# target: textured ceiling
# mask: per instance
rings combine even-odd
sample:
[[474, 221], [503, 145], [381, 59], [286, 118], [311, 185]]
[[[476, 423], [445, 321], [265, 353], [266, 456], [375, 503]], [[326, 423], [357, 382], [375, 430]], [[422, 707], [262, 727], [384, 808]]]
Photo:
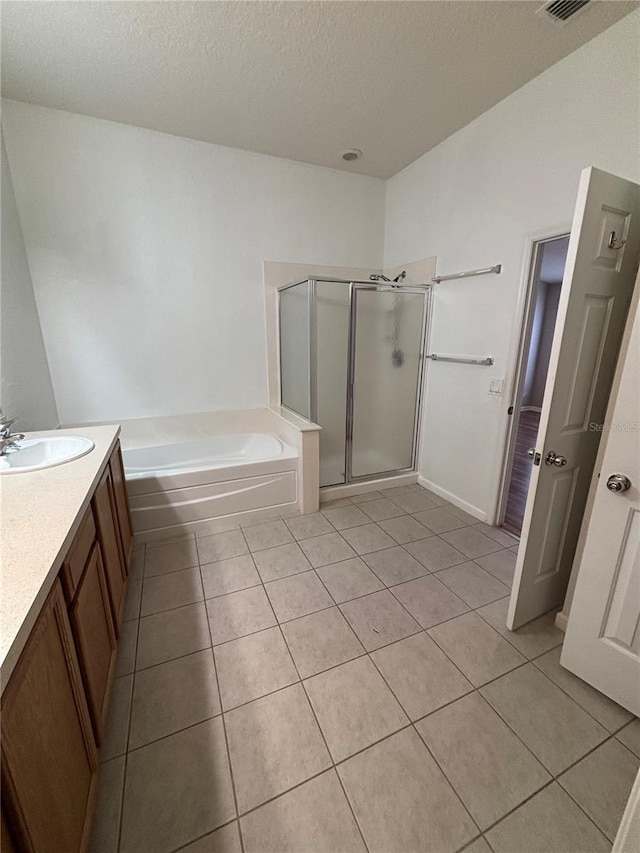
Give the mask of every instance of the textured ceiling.
[[[370, 2], [366, 0], [283, 2], [232, 0], [228, 2], [46, 2], [2, 2], [2, 90], [5, 97], [245, 149], [387, 178], [638, 6], [637, 2], [597, 2], [561, 29], [533, 14], [543, 1]], [[350, 146], [363, 150], [363, 159], [347, 165], [339, 155]]]

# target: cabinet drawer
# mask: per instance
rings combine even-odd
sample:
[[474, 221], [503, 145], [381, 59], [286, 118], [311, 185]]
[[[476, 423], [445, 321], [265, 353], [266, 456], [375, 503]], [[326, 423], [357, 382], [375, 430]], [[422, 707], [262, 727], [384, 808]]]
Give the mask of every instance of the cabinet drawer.
[[91, 507], [89, 507], [84, 516], [77, 534], [63, 563], [62, 578], [66, 601], [71, 602], [73, 598], [96, 538], [96, 527]]

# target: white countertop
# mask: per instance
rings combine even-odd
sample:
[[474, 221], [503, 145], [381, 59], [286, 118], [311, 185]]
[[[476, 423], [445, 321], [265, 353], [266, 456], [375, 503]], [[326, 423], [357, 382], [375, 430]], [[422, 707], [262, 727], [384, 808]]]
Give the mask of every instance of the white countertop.
[[26, 438], [68, 435], [81, 435], [91, 439], [96, 446], [87, 455], [48, 469], [0, 475], [0, 678], [4, 689], [53, 584], [90, 501], [91, 496], [119, 435], [119, 425], [110, 425], [27, 433]]

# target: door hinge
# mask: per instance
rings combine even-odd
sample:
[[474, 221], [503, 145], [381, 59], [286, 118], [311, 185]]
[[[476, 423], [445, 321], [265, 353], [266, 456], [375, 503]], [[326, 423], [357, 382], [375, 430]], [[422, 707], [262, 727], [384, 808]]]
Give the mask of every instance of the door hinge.
[[508, 411], [507, 410], [508, 415], [512, 415], [514, 411], [514, 406], [509, 406]]

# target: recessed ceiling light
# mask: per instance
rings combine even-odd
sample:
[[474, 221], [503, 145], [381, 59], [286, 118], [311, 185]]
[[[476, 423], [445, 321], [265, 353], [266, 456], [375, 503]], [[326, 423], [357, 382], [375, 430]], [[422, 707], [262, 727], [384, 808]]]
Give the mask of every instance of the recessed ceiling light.
[[353, 161], [358, 159], [362, 157], [362, 151], [356, 148], [352, 148], [344, 151], [341, 156], [343, 160], [348, 161]]

